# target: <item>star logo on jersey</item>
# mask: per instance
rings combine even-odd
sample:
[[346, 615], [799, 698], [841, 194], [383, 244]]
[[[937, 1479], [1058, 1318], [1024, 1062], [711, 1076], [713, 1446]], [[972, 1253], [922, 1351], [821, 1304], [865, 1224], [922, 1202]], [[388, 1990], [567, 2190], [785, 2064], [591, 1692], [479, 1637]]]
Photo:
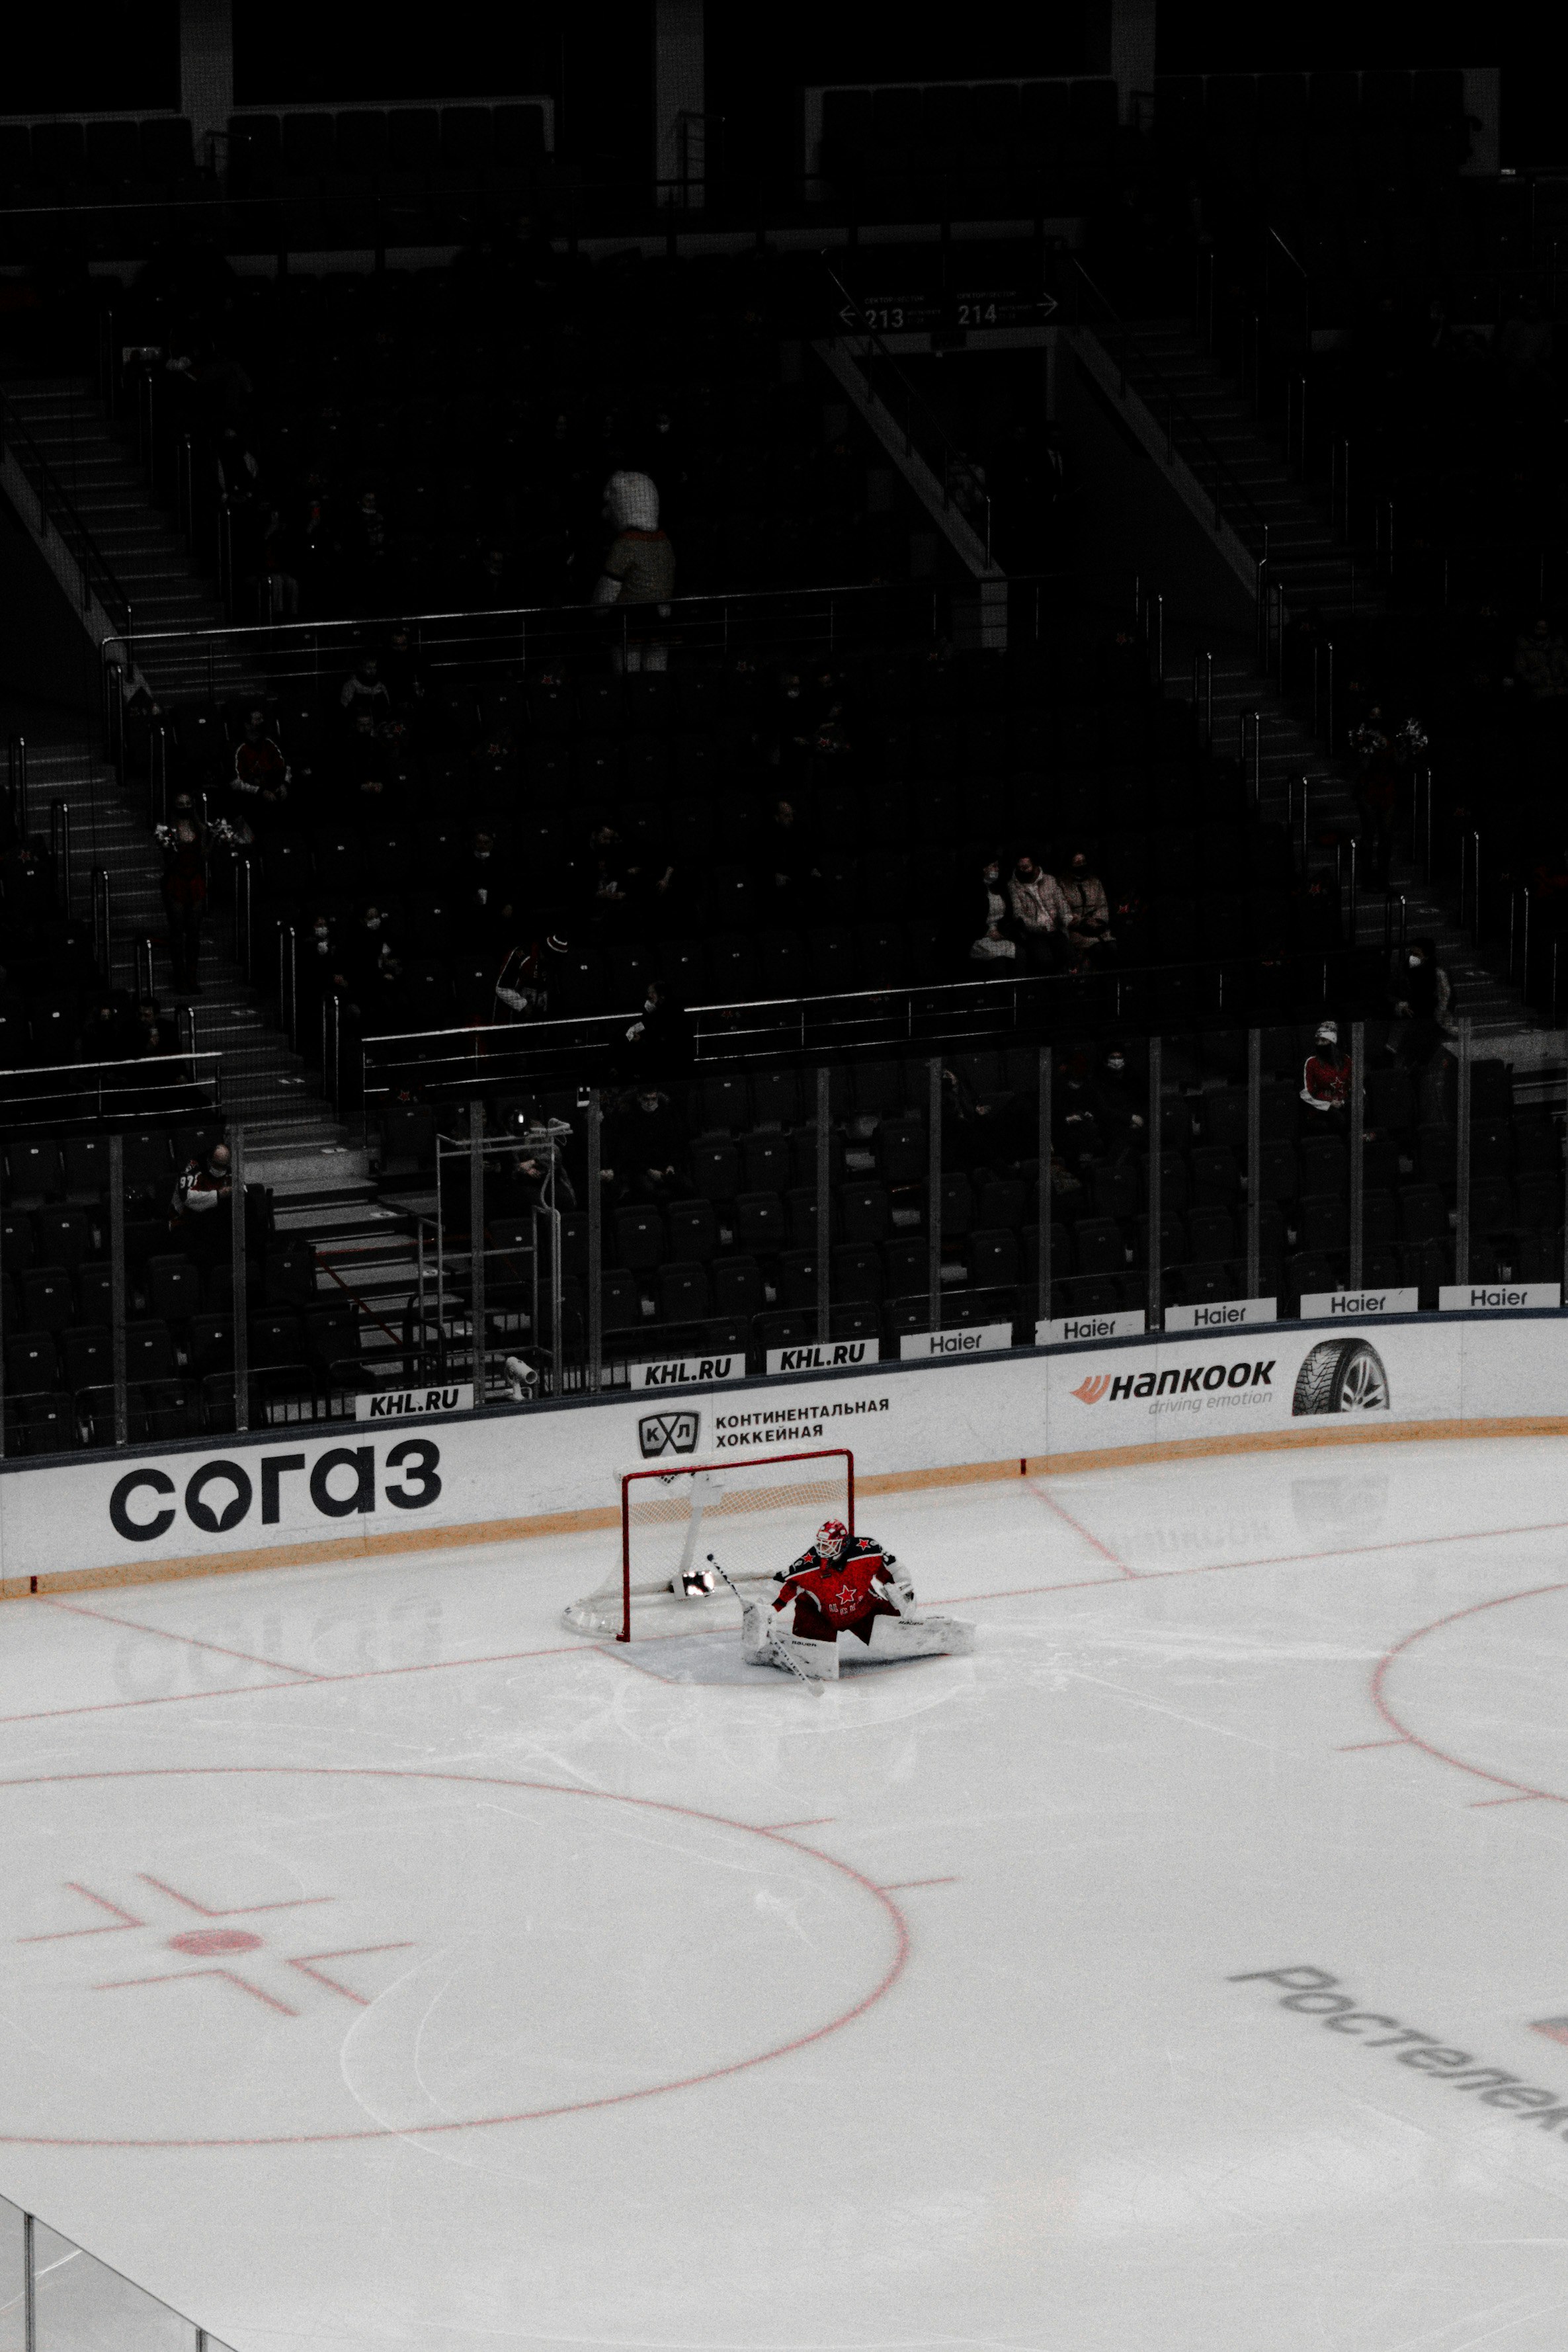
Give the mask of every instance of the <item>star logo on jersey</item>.
[[649, 1459], [670, 1454], [692, 1454], [696, 1448], [701, 1417], [695, 1409], [645, 1415], [639, 1422], [639, 1443], [643, 1458]]
[[1110, 1375], [1089, 1375], [1071, 1392], [1086, 1405], [1092, 1405], [1102, 1400], [1110, 1387], [1111, 1380]]

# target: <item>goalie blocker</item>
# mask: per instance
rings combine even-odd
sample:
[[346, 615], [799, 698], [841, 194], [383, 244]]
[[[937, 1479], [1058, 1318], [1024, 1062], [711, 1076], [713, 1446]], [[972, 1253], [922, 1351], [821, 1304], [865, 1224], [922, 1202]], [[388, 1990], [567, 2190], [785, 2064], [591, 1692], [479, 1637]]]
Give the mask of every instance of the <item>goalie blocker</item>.
[[920, 1618], [915, 1613], [913, 1584], [897, 1560], [873, 1537], [852, 1537], [841, 1522], [829, 1521], [820, 1529], [815, 1543], [779, 1575], [777, 1599], [747, 1602], [743, 1609], [743, 1654], [747, 1663], [789, 1668], [811, 1680], [838, 1679], [841, 1666], [936, 1654], [965, 1654], [973, 1649], [974, 1627], [944, 1617]]

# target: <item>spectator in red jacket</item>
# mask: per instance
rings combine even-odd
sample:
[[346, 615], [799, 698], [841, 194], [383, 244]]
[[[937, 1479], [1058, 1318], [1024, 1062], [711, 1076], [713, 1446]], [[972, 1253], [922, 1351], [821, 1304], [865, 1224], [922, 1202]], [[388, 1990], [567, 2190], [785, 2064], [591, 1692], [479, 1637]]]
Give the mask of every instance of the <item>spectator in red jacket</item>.
[[1336, 1126], [1346, 1117], [1353, 1074], [1352, 1057], [1340, 1043], [1337, 1024], [1331, 1020], [1319, 1024], [1312, 1050], [1304, 1061], [1300, 1098], [1318, 1118]]
[[243, 732], [234, 750], [229, 787], [236, 818], [243, 818], [254, 831], [264, 825], [267, 817], [281, 814], [281, 804], [287, 800], [292, 770], [280, 746], [268, 730], [266, 708], [257, 702], [246, 709]]

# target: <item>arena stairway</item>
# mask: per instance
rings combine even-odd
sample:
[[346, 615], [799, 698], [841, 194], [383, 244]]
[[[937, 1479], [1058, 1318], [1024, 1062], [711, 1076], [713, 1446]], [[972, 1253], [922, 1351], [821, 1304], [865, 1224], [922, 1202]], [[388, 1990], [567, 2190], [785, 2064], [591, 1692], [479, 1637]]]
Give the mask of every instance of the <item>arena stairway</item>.
[[1267, 549], [1270, 576], [1282, 587], [1287, 604], [1295, 613], [1312, 609], [1325, 620], [1381, 608], [1382, 596], [1349, 549], [1335, 540], [1330, 522], [1305, 485], [1292, 479], [1281, 451], [1252, 413], [1245, 390], [1216, 367], [1185, 321], [1132, 320], [1124, 331], [1103, 325], [1094, 331], [1192, 470], [1207, 478], [1204, 444], [1220, 458], [1241, 497], [1222, 488], [1218, 499], [1226, 518], [1255, 562]]
[[[1332, 865], [1332, 857], [1318, 840], [1323, 834], [1358, 835], [1362, 825], [1347, 763], [1330, 759], [1322, 741], [1310, 736], [1275, 690], [1272, 681], [1244, 656], [1218, 654], [1213, 664], [1214, 740], [1221, 748], [1240, 747], [1243, 729], [1256, 713], [1260, 741], [1258, 768], [1264, 816], [1284, 821], [1291, 785], [1305, 778], [1308, 791], [1309, 860], [1313, 865]], [[1476, 1039], [1519, 1033], [1542, 1025], [1521, 994], [1465, 936], [1431, 885], [1420, 878], [1406, 845], [1396, 839], [1390, 865], [1391, 888], [1405, 900], [1404, 925], [1407, 938], [1432, 938], [1453, 985], [1457, 1012], [1470, 1019]], [[1356, 944], [1371, 947], [1384, 944], [1385, 918], [1384, 895], [1363, 873], [1357, 903]], [[1191, 694], [1191, 673], [1166, 671], [1166, 691], [1185, 698]]]
[[[1244, 390], [1217, 369], [1186, 323], [1155, 319], [1080, 331], [1080, 351], [1096, 341], [1111, 367], [1101, 375], [1106, 387], [1124, 370], [1124, 410], [1141, 409], [1139, 437], [1173, 477], [1185, 474], [1184, 495], [1196, 514], [1212, 512], [1206, 488], [1213, 474], [1204, 442], [1221, 457], [1239, 494], [1218, 496], [1225, 529], [1215, 537], [1251, 594], [1268, 524], [1269, 571], [1293, 613], [1310, 609], [1325, 624], [1381, 609], [1381, 593], [1333, 531], [1306, 487], [1291, 479], [1282, 452], [1253, 417]], [[1240, 748], [1244, 717], [1259, 715], [1260, 801], [1266, 816], [1284, 819], [1291, 780], [1307, 779], [1310, 838], [1327, 833], [1358, 836], [1362, 828], [1348, 765], [1311, 736], [1263, 672], [1247, 656], [1218, 654], [1213, 661], [1214, 737], [1220, 749]], [[1404, 897], [1406, 936], [1433, 938], [1454, 987], [1458, 1011], [1470, 1019], [1477, 1038], [1515, 1034], [1540, 1024], [1519, 993], [1463, 935], [1436, 890], [1419, 877], [1403, 845], [1397, 844], [1390, 869], [1393, 890]], [[1364, 871], [1357, 909], [1357, 943], [1380, 946], [1384, 938], [1385, 901]], [[1190, 695], [1191, 674], [1166, 670], [1166, 689]]]
[[[225, 618], [212, 596], [210, 580], [193, 561], [128, 444], [128, 432], [109, 418], [88, 377], [61, 375], [6, 379], [6, 397], [129, 601], [136, 639], [164, 633], [224, 627]], [[207, 656], [138, 642], [135, 661], [154, 697], [166, 703], [184, 694], [244, 689], [245, 680], [237, 656], [221, 656], [215, 672]], [[19, 444], [16, 454], [26, 471], [28, 453]]]

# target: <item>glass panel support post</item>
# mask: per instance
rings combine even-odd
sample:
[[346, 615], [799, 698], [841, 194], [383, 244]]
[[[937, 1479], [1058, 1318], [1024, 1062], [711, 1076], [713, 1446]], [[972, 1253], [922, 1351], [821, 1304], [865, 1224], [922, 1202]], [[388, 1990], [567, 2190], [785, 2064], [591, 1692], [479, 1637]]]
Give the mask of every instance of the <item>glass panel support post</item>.
[[1349, 1107], [1349, 1286], [1354, 1290], [1361, 1290], [1364, 1280], [1364, 1023], [1357, 1021], [1351, 1024], [1350, 1046], [1352, 1066]]
[[115, 1445], [122, 1447], [128, 1444], [128, 1416], [123, 1136], [116, 1131], [109, 1139], [109, 1157], [111, 1370]]
[[1038, 1244], [1037, 1322], [1046, 1322], [1051, 1317], [1052, 1302], [1052, 1245], [1053, 1194], [1051, 1173], [1053, 1055], [1050, 1045], [1040, 1045], [1038, 1056], [1039, 1094], [1038, 1108]]
[[1152, 1034], [1148, 1042], [1148, 1205], [1146, 1306], [1147, 1328], [1153, 1331], [1163, 1327], [1162, 1259], [1163, 1255], [1163, 1180], [1161, 1114], [1162, 1087], [1162, 1039]]
[[469, 1106], [469, 1183], [471, 1361], [476, 1409], [486, 1402], [486, 1229], [484, 1188], [485, 1170], [485, 1108], [482, 1097], [473, 1097]]
[[588, 1384], [591, 1392], [598, 1393], [603, 1385], [603, 1329], [601, 1280], [602, 1256], [602, 1102], [601, 1089], [594, 1087], [588, 1090], [587, 1115], [587, 1244], [589, 1365]]
[[1261, 1224], [1261, 1032], [1255, 1026], [1249, 1031], [1248, 1055], [1246, 1261], [1247, 1297], [1253, 1299], [1260, 1295], [1261, 1273], [1260, 1252]]
[[820, 1345], [825, 1345], [830, 1338], [831, 1312], [830, 1272], [831, 1265], [831, 1068], [823, 1064], [816, 1073], [815, 1181], [816, 1184], [815, 1242], [816, 1338]]
[[247, 1431], [250, 1423], [246, 1225], [246, 1213], [245, 1141], [243, 1127], [233, 1127], [228, 1137], [230, 1158], [230, 1217], [235, 1431]]
[[934, 1332], [941, 1329], [942, 1197], [942, 1118], [944, 1077], [942, 1059], [938, 1056], [932, 1058], [928, 1065], [927, 1244], [927, 1278], [929, 1327]]
[[1468, 1284], [1470, 1279], [1470, 1169], [1471, 1160], [1470, 1109], [1471, 1100], [1470, 1021], [1462, 1015], [1458, 1022], [1456, 1111], [1456, 1215], [1454, 1279], [1457, 1285]]

